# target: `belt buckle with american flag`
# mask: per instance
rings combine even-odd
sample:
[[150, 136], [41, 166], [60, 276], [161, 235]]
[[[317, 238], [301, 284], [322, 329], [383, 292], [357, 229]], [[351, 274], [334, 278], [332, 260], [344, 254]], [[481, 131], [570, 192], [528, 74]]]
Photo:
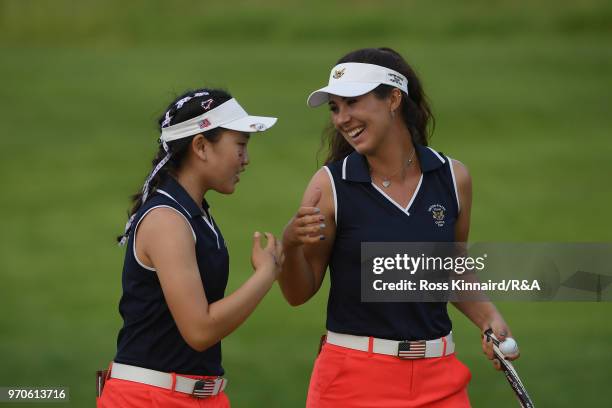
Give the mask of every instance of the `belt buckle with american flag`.
[[192, 396], [198, 398], [206, 398], [212, 396], [214, 391], [215, 385], [216, 384], [215, 380], [209, 379], [203, 379], [198, 381], [194, 384], [194, 388], [192, 392]]
[[426, 341], [400, 341], [398, 345], [398, 351], [397, 356], [401, 359], [417, 359], [425, 357], [426, 347]]

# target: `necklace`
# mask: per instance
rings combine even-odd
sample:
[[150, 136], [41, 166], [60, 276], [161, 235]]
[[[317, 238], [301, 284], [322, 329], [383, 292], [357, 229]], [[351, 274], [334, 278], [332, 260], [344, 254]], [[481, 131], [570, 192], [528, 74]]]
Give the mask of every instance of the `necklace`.
[[[401, 167], [400, 170], [396, 173], [388, 177], [381, 177], [382, 181], [382, 185], [384, 188], [388, 188], [391, 184], [391, 180], [390, 179], [400, 173], [403, 169]], [[410, 156], [406, 162], [406, 168], [410, 166], [412, 163], [417, 149], [413, 149], [413, 151]]]

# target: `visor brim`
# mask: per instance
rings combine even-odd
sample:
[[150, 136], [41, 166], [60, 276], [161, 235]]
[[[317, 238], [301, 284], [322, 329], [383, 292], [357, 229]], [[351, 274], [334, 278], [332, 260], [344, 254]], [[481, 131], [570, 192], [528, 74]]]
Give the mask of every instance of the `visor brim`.
[[277, 122], [277, 118], [271, 117], [251, 116], [247, 116], [236, 120], [219, 126], [226, 129], [249, 133], [266, 131], [270, 128]]
[[329, 94], [344, 97], [354, 97], [363, 95], [373, 90], [378, 87], [381, 83], [367, 83], [345, 82], [340, 83], [336, 83], [325, 87], [311, 93], [308, 98], [307, 101], [308, 106], [312, 107], [316, 107], [329, 101]]

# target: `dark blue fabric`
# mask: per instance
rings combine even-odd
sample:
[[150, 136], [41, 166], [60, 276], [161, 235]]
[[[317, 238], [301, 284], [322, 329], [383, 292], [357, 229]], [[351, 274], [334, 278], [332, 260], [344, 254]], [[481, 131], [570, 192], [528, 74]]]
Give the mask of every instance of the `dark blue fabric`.
[[[200, 375], [222, 375], [224, 371], [221, 364], [221, 342], [202, 352], [195, 351], [186, 343], [179, 332], [167, 305], [156, 272], [144, 268], [137, 262], [133, 251], [135, 227], [146, 212], [156, 206], [169, 206], [179, 211], [187, 218], [196, 236], [195, 247], [198, 267], [208, 302], [212, 303], [223, 298], [228, 279], [229, 265], [228, 251], [218, 227], [214, 224], [218, 238], [206, 223], [198, 206], [176, 180], [169, 176], [138, 212], [130, 232], [125, 257], [122, 279], [123, 293], [118, 307], [124, 322], [118, 336], [116, 362], [167, 372]], [[202, 206], [208, 213], [208, 205], [204, 199]], [[163, 195], [159, 190], [168, 193], [172, 198]]]
[[[360, 275], [361, 242], [455, 242], [454, 233], [458, 207], [449, 159], [424, 146], [416, 146], [423, 177], [422, 182], [408, 211], [409, 216], [385, 197], [372, 185], [370, 173], [366, 158], [355, 151], [345, 159], [328, 165], [334, 181], [337, 203], [337, 230], [329, 266], [331, 283], [327, 312], [327, 328], [333, 332], [398, 340], [429, 340], [447, 335], [452, 327], [447, 311], [447, 303], [377, 302], [361, 302]], [[436, 223], [431, 210], [444, 210], [444, 223]]]

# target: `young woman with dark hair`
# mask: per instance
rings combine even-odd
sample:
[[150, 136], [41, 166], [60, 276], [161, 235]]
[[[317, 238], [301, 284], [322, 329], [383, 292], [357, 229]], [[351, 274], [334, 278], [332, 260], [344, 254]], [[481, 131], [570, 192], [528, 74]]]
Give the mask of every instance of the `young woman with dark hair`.
[[[446, 302], [362, 302], [360, 280], [361, 242], [467, 242], [469, 231], [471, 203], [471, 180], [465, 165], [428, 147], [428, 136], [433, 126], [433, 117], [419, 79], [414, 71], [398, 53], [388, 48], [355, 50], [341, 58], [331, 72], [328, 86], [311, 93], [307, 103], [312, 107], [327, 103], [330, 109], [333, 130], [329, 136], [329, 154], [322, 169], [314, 175], [305, 192], [300, 209], [285, 228], [283, 239], [285, 258], [278, 280], [285, 298], [293, 306], [303, 304], [319, 290], [328, 266], [331, 282], [327, 311], [327, 333], [325, 342], [315, 364], [309, 387], [307, 407], [470, 407], [466, 388], [472, 374], [456, 357]], [[468, 302], [453, 304], [483, 331], [490, 329], [502, 340], [510, 336], [510, 329], [494, 306], [488, 302]], [[492, 360], [492, 346], [483, 341], [483, 349]]]
[[228, 92], [212, 89], [200, 89], [186, 93], [170, 104], [160, 120], [160, 149], [153, 161], [153, 168], [141, 192], [135, 195], [124, 234], [117, 239], [122, 244], [127, 244], [122, 279], [123, 293], [118, 307], [124, 322], [117, 339], [117, 353], [106, 377], [98, 407], [229, 407], [229, 401], [224, 391], [227, 381], [223, 376], [220, 341], [244, 322], [271, 287], [280, 269], [281, 247], [272, 234], [266, 233], [267, 245], [262, 250], [260, 233], [255, 232], [251, 259], [254, 273], [240, 288], [228, 296], [224, 294], [229, 274], [229, 258], [225, 242], [204, 197], [209, 189], [230, 195], [249, 161], [247, 146], [250, 133], [263, 131], [274, 125], [276, 118], [249, 116]]

